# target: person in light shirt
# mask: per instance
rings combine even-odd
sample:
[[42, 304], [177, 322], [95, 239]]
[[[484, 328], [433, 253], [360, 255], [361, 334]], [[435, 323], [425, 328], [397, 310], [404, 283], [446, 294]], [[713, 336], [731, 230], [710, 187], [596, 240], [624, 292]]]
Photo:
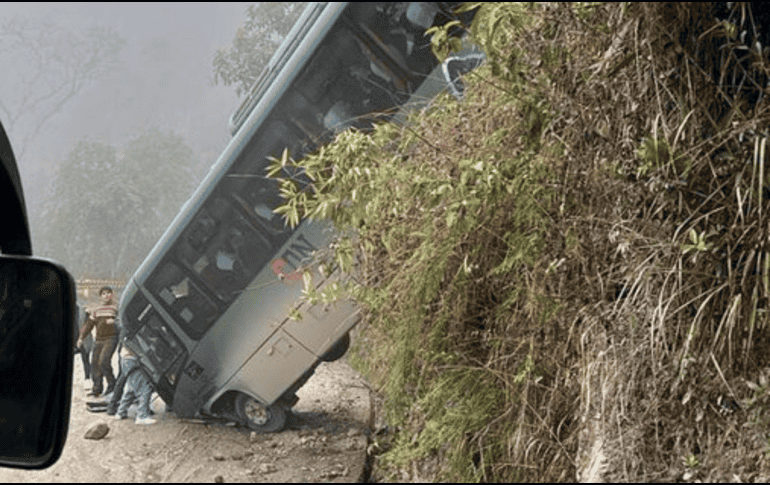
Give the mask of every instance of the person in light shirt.
[[139, 401], [138, 411], [135, 424], [142, 424], [146, 425], [153, 424], [157, 421], [151, 417], [150, 400], [153, 390], [150, 382], [140, 368], [137, 356], [123, 343], [120, 356], [121, 358], [121, 373], [126, 376], [125, 388], [114, 419], [120, 420], [127, 419], [128, 415], [128, 409], [136, 396]]

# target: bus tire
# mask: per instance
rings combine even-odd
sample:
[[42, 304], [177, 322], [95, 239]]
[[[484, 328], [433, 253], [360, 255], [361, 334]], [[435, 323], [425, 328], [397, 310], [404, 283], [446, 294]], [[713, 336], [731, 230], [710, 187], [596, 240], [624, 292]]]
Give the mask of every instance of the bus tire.
[[286, 424], [287, 416], [285, 405], [279, 401], [270, 406], [265, 406], [257, 400], [248, 395], [243, 393], [239, 393], [235, 400], [235, 409], [238, 416], [249, 428], [258, 433], [274, 433], [282, 430]]
[[350, 345], [350, 337], [349, 333], [345, 333], [330, 349], [321, 356], [321, 360], [328, 362], [336, 361], [345, 355]]

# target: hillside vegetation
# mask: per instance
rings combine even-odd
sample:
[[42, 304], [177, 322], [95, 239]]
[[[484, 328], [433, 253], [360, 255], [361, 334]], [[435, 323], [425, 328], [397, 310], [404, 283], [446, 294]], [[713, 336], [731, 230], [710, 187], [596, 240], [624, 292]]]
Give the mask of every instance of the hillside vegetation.
[[[768, 480], [768, 307], [770, 264], [766, 142], [769, 115], [764, 97], [768, 68], [761, 17], [746, 4], [518, 4], [483, 4], [469, 29], [474, 42], [486, 51], [488, 64], [467, 76], [464, 101], [444, 96], [403, 125], [381, 124], [368, 133], [346, 131], [333, 144], [297, 163], [285, 156], [272, 167], [300, 165], [313, 183], [282, 179], [286, 203], [281, 210], [292, 223], [305, 216], [331, 218], [346, 235], [336, 247], [337, 262], [346, 270], [357, 264], [358, 282], [307, 297], [333, 299], [348, 291], [361, 303], [364, 319], [351, 360], [384, 395], [388, 423], [398, 431], [390, 444], [378, 443], [377, 480], [505, 481], [648, 480]], [[435, 38], [436, 52], [444, 56], [451, 43], [441, 31]]]

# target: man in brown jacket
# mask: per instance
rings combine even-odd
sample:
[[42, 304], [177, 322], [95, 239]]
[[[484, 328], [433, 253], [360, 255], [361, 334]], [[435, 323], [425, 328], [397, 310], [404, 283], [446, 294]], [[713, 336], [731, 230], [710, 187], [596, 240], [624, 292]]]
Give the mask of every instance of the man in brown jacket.
[[111, 360], [118, 343], [119, 329], [116, 324], [118, 306], [113, 297], [113, 292], [111, 288], [106, 286], [99, 289], [100, 301], [98, 305], [88, 310], [88, 319], [82, 329], [78, 341], [78, 348], [82, 345], [83, 340], [89, 335], [92, 329], [97, 328], [93, 347], [92, 360], [92, 375], [94, 386], [88, 396], [98, 396], [102, 394], [103, 387], [103, 376], [107, 381], [107, 388], [104, 394], [109, 394], [114, 390], [116, 379], [112, 371]]

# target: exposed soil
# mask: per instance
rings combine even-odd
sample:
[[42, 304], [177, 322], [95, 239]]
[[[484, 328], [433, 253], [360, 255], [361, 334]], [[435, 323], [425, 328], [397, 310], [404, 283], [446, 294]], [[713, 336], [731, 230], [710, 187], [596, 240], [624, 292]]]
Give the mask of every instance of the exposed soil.
[[[183, 420], [166, 411], [164, 402], [157, 396], [152, 405], [158, 423], [151, 425], [135, 425], [136, 406], [130, 407], [128, 420], [117, 421], [103, 413], [90, 413], [86, 407], [88, 387], [84, 385], [82, 365], [76, 361], [69, 433], [62, 457], [50, 468], [39, 471], [28, 471], [0, 468], [0, 482], [320, 482], [354, 482], [363, 480], [368, 434], [372, 424], [372, 411], [369, 391], [362, 379], [344, 360], [320, 365], [315, 374], [298, 393], [300, 400], [295, 407], [285, 430], [277, 434], [259, 435], [232, 423]], [[100, 440], [84, 439], [85, 432], [100, 420], [109, 426], [109, 433]]]

